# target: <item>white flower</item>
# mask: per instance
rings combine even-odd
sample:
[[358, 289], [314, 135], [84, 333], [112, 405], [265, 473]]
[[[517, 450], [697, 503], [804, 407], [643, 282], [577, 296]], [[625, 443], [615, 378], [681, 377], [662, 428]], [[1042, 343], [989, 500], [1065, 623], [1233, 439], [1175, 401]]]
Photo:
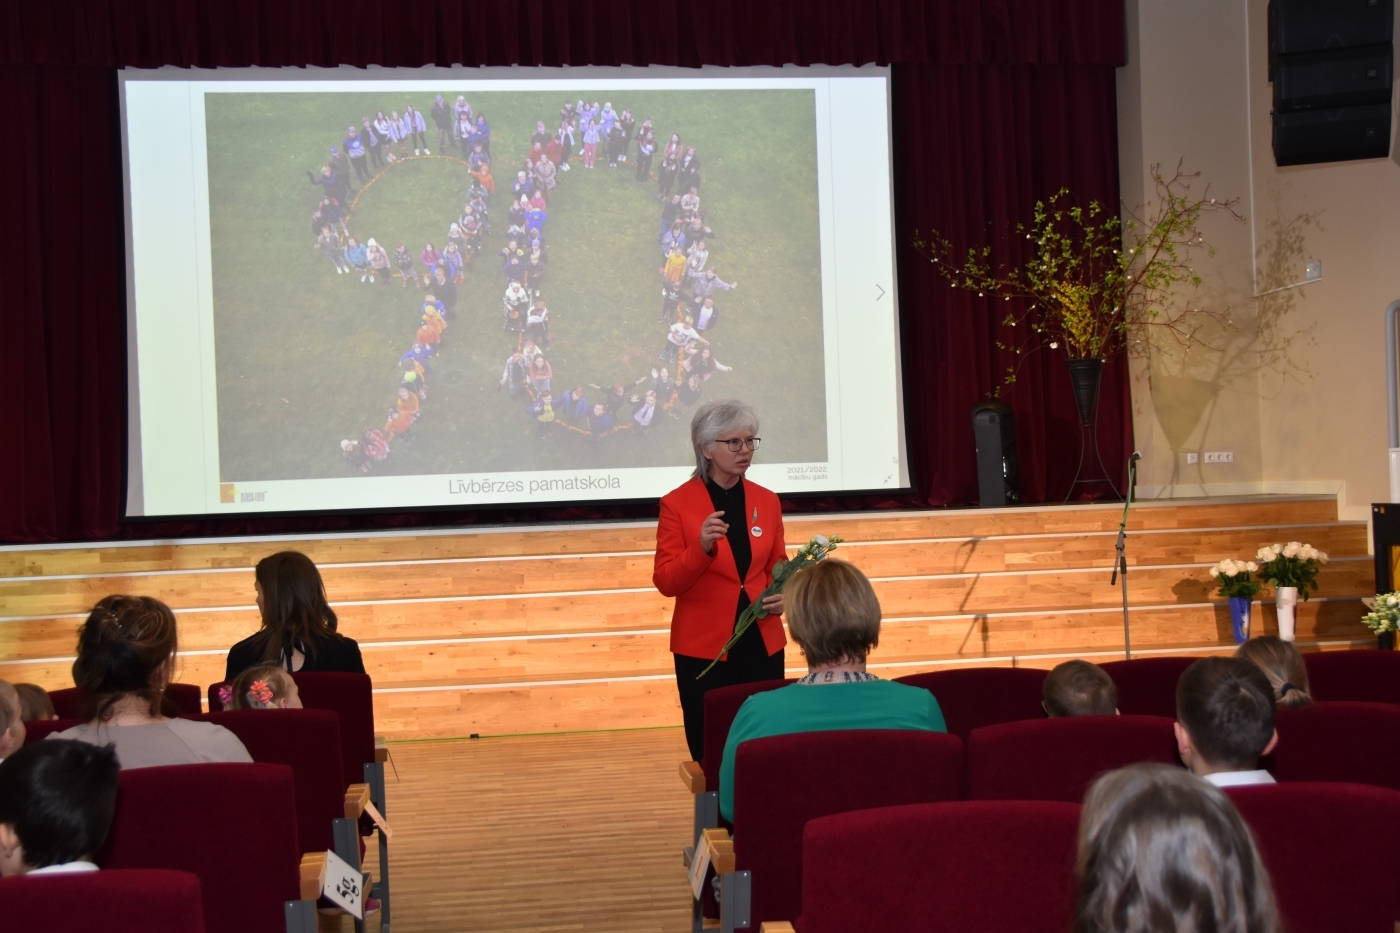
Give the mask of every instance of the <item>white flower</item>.
[[1386, 605], [1393, 608], [1399, 606], [1400, 606], [1400, 598], [1392, 594], [1386, 597]]
[[1260, 561], [1267, 563], [1275, 559], [1278, 555], [1278, 545], [1267, 545], [1260, 548], [1256, 555]]
[[1253, 561], [1248, 561], [1245, 566], [1248, 572], [1252, 573], [1257, 572], [1258, 568], [1258, 564]]
[[1302, 548], [1301, 543], [1294, 541], [1285, 545], [1282, 552], [1284, 557], [1293, 558], [1298, 557], [1299, 553]]

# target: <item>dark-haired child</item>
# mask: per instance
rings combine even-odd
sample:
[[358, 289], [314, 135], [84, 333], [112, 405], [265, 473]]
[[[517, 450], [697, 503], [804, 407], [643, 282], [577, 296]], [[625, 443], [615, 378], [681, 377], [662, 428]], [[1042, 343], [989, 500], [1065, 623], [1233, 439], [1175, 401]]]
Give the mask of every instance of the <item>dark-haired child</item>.
[[53, 739], [23, 748], [0, 764], [0, 877], [98, 871], [92, 859], [105, 841], [114, 815], [119, 767], [114, 748], [80, 741]]

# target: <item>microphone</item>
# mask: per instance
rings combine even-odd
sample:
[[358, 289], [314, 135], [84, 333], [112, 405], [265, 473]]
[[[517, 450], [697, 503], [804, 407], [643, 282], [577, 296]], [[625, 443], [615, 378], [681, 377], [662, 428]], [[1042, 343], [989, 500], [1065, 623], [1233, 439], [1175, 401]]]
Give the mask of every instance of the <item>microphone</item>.
[[1134, 451], [1129, 458], [1129, 462], [1135, 462], [1141, 459], [1141, 455], [1139, 451]]

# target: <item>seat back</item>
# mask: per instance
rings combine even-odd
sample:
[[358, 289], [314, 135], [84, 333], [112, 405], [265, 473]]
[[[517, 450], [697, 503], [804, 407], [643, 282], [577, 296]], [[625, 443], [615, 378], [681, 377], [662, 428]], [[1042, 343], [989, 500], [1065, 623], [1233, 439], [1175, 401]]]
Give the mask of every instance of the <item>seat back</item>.
[[719, 791], [718, 782], [724, 747], [732, 724], [745, 700], [751, 695], [783, 687], [793, 681], [775, 679], [721, 687], [707, 691], [704, 696], [704, 754], [700, 763], [705, 774], [707, 791]]
[[26, 723], [26, 744], [32, 744], [45, 739], [50, 735], [82, 724], [83, 720], [75, 719], [59, 719], [55, 720], [40, 720]]
[[97, 860], [104, 868], [165, 868], [192, 872], [201, 880], [205, 927], [208, 933], [244, 933], [284, 929], [284, 902], [299, 899], [300, 850], [297, 833], [293, 774], [287, 766], [255, 763], [179, 765], [121, 771], [115, 815], [107, 842]]
[[[345, 784], [364, 782], [363, 764], [375, 761], [375, 739], [372, 682], [368, 675], [355, 673], [321, 672], [298, 672], [293, 675], [304, 708], [334, 711], [340, 716], [340, 736]], [[207, 687], [210, 712], [224, 710], [218, 695], [218, 689], [230, 681], [222, 681]]]
[[1316, 700], [1378, 702], [1400, 704], [1400, 652], [1373, 650], [1350, 650], [1344, 651], [1310, 653], [1303, 656], [1309, 678], [1309, 691]]
[[1017, 800], [1054, 800], [1079, 803], [1096, 776], [1135, 762], [1179, 763], [1172, 720], [1157, 716], [1123, 716], [1067, 717], [1001, 724], [974, 730], [967, 744], [967, 795], [968, 799]]
[[1160, 657], [1154, 656], [1105, 663], [1100, 666], [1113, 680], [1117, 689], [1119, 712], [1125, 715], [1143, 715], [1160, 716], [1176, 719], [1176, 686], [1181, 674], [1198, 659], [1194, 657]]
[[234, 733], [246, 747], [255, 762], [285, 765], [291, 768], [294, 778], [299, 843], [303, 851], [321, 851], [334, 848], [333, 820], [344, 817], [344, 792], [348, 783], [344, 780], [338, 715], [330, 711], [305, 709], [235, 710], [186, 717], [220, 725]]
[[[167, 716], [199, 714], [202, 710], [200, 688], [194, 684], [172, 683], [167, 686], [164, 696], [163, 711]], [[77, 719], [83, 717], [82, 708], [83, 691], [76, 687], [47, 691], [59, 719]]]
[[1046, 672], [1038, 669], [994, 667], [973, 667], [930, 672], [898, 678], [898, 682], [927, 689], [934, 695], [943, 714], [948, 731], [966, 741], [973, 729], [998, 723], [1046, 717], [1042, 705], [1042, 690]]
[[810, 819], [865, 808], [959, 799], [964, 749], [961, 740], [948, 734], [905, 730], [853, 730], [799, 733], [752, 740], [740, 744], [735, 758], [734, 831], [736, 867], [753, 872], [751, 914], [754, 927], [764, 921], [793, 919], [801, 907], [803, 828]]
[[[1273, 882], [1276, 898], [1288, 933], [1341, 933], [1345, 931], [1391, 931], [1400, 911], [1400, 890], [1394, 881], [1400, 874], [1400, 792], [1362, 785], [1302, 783], [1225, 789], [1249, 827]], [[1344, 858], [1328, 857], [1327, 853], [1346, 853]]]
[[199, 878], [189, 872], [160, 870], [113, 870], [107, 871], [0, 879], [0, 914], [7, 930], [53, 933], [91, 933], [97, 929], [107, 933], [206, 933]]
[[1342, 701], [1329, 701], [1298, 709], [1279, 710], [1276, 721], [1279, 740], [1274, 752], [1264, 764], [1279, 782], [1347, 782], [1400, 789], [1400, 705]]
[[942, 933], [1063, 933], [1070, 925], [1080, 806], [1071, 803], [1040, 801], [962, 801], [865, 810], [815, 819], [807, 824], [803, 842], [801, 933], [918, 933], [935, 928]]

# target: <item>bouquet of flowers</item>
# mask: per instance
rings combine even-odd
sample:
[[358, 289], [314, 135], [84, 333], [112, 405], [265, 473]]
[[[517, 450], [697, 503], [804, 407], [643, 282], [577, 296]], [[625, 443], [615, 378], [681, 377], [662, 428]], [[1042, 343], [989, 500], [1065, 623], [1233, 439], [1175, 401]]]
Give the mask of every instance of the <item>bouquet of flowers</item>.
[[769, 614], [761, 605], [770, 596], [781, 593], [786, 584], [796, 572], [825, 559], [843, 540], [840, 536], [827, 536], [818, 534], [807, 543], [799, 548], [791, 560], [780, 559], [774, 566], [772, 583], [765, 589], [758, 599], [747, 607], [736, 622], [733, 633], [714, 660], [697, 676], [697, 680], [706, 675], [734, 646], [753, 623]]
[[1283, 545], [1275, 544], [1262, 547], [1256, 554], [1260, 564], [1257, 572], [1260, 579], [1275, 587], [1297, 587], [1304, 601], [1309, 598], [1309, 589], [1318, 590], [1316, 579], [1322, 565], [1328, 562], [1328, 555], [1308, 544], [1294, 541]]
[[1388, 632], [1395, 632], [1400, 625], [1400, 592], [1392, 592], [1386, 594], [1376, 595], [1374, 608], [1364, 616], [1360, 621], [1378, 635]]
[[1209, 574], [1219, 582], [1219, 595], [1228, 598], [1242, 597], [1251, 599], [1264, 585], [1251, 577], [1259, 568], [1255, 562], [1225, 559], [1210, 568]]

